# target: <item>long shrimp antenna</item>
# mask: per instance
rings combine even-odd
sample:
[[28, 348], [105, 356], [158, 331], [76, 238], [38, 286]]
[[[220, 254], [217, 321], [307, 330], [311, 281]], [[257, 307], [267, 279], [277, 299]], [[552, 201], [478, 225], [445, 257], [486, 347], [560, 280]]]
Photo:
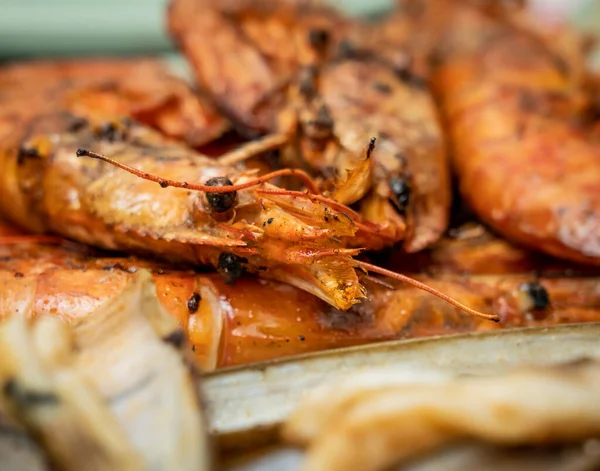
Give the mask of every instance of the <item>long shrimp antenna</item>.
[[384, 276], [404, 282], [424, 291], [428, 292], [466, 312], [474, 316], [489, 320], [496, 322], [500, 322], [500, 318], [498, 315], [486, 314], [470, 308], [448, 296], [437, 290], [427, 285], [405, 275], [399, 274], [394, 272], [363, 261], [357, 261], [357, 264], [364, 269], [370, 272], [377, 273]]
[[158, 183], [162, 188], [173, 187], [205, 192], [210, 194], [221, 193], [233, 193], [237, 191], [259, 185], [265, 182], [280, 176], [295, 176], [302, 180], [308, 188], [308, 192], [295, 191], [291, 190], [269, 189], [259, 190], [259, 194], [284, 195], [310, 199], [328, 204], [333, 209], [343, 213], [361, 228], [370, 231], [380, 232], [379, 226], [365, 220], [358, 214], [346, 206], [323, 196], [313, 179], [304, 171], [297, 169], [283, 169], [274, 171], [241, 184], [234, 185], [216, 186], [196, 184], [161, 178], [134, 168], [116, 161], [102, 154], [79, 148], [75, 154], [79, 157], [88, 157], [101, 160], [126, 171], [140, 178]]
[[216, 186], [197, 184], [161, 178], [152, 174], [142, 171], [116, 161], [108, 157], [98, 153], [83, 149], [78, 149], [76, 153], [77, 157], [88, 157], [106, 162], [112, 165], [128, 172], [140, 178], [158, 183], [163, 188], [172, 187], [204, 192], [211, 193], [230, 193], [256, 186], [278, 177], [283, 176], [294, 176], [302, 180], [310, 192], [319, 195], [320, 193], [318, 187], [311, 177], [304, 171], [297, 169], [285, 169], [274, 171], [241, 184], [234, 185]]

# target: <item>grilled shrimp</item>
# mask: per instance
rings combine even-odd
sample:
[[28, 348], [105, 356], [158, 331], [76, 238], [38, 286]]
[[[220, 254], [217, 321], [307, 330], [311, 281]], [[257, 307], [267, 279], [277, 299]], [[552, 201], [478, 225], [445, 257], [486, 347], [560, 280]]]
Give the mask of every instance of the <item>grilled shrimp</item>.
[[185, 82], [169, 74], [167, 64], [155, 59], [133, 59], [115, 59], [40, 61], [10, 64], [0, 68], [0, 139], [9, 136], [34, 117], [59, 110], [66, 109], [77, 115], [109, 120], [116, 117], [126, 116], [159, 130], [165, 135], [184, 140], [193, 147], [199, 147], [222, 135], [230, 125], [214, 108], [207, 99], [195, 92]]
[[[464, 314], [459, 310], [412, 287], [394, 284], [390, 290], [375, 279], [366, 281], [369, 299], [344, 313], [297, 288], [273, 281], [243, 276], [233, 287], [216, 274], [199, 274], [190, 269], [131, 257], [117, 257], [82, 246], [39, 243], [38, 236], [20, 235], [18, 240], [14, 232], [12, 238], [0, 237], [0, 317], [10, 315], [55, 316], [66, 322], [85, 316], [121, 292], [139, 270], [151, 271], [158, 298], [168, 313], [176, 319], [182, 329], [181, 336], [172, 335], [165, 341], [180, 342], [187, 336], [197, 363], [203, 370], [261, 361], [302, 353], [387, 340], [496, 329], [500, 326]], [[600, 317], [600, 304], [596, 278], [536, 278], [528, 274], [508, 275], [499, 276], [420, 276], [421, 280], [477, 307], [503, 315], [506, 326], [554, 325], [560, 323], [597, 321]]]
[[[386, 229], [392, 242], [402, 241], [409, 252], [418, 251], [438, 239], [447, 226], [450, 199], [448, 167], [442, 134], [436, 110], [425, 83], [411, 73], [401, 55], [391, 49], [383, 57], [377, 56], [378, 42], [372, 40], [367, 26], [342, 17], [339, 13], [310, 1], [296, 0], [273, 3], [260, 0], [233, 1], [173, 0], [169, 17], [171, 31], [193, 66], [200, 85], [214, 97], [217, 105], [232, 121], [256, 133], [265, 133], [262, 150], [280, 148], [282, 162], [286, 165], [313, 171], [336, 184], [325, 188], [333, 199], [344, 204], [356, 203], [362, 216]], [[372, 158], [365, 159], [364, 146], [373, 135], [379, 144]]]
[[436, 51], [433, 81], [440, 99], [450, 135], [454, 162], [462, 195], [481, 219], [510, 240], [567, 260], [598, 265], [600, 260], [600, 153], [594, 128], [584, 116], [588, 105], [580, 71], [561, 55], [538, 34], [456, 3], [449, 11], [447, 27], [441, 41], [444, 46]]
[[[3, 183], [0, 187], [0, 209], [9, 219], [34, 232], [53, 232], [87, 244], [113, 250], [128, 250], [158, 255], [164, 258], [214, 266], [232, 282], [246, 271], [281, 280], [300, 287], [342, 309], [347, 309], [362, 298], [364, 293], [354, 269], [357, 250], [344, 248], [344, 239], [353, 237], [361, 226], [368, 231], [368, 225], [358, 223], [345, 211], [331, 205], [324, 199], [315, 202], [304, 193], [289, 193], [267, 183], [237, 192], [220, 192], [217, 187], [255, 181], [254, 175], [224, 166], [135, 123], [113, 122], [114, 131], [108, 139], [103, 132], [105, 125], [96, 126], [91, 123], [73, 130], [73, 116], [66, 114], [41, 118], [32, 122], [22, 140], [6, 146], [0, 156]], [[145, 172], [160, 174], [164, 179], [158, 184], [139, 178], [103, 162], [77, 158], [76, 151], [81, 147], [97, 149]], [[207, 183], [215, 186], [215, 193], [203, 194], [181, 188], [164, 188], [169, 180]]]

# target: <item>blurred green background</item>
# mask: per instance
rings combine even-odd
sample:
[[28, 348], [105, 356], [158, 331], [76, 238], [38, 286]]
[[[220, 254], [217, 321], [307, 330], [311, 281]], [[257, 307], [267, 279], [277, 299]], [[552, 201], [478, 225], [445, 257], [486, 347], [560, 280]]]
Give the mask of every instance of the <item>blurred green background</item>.
[[[165, 10], [169, 0], [0, 0], [0, 59], [12, 59], [28, 57], [103, 54], [169, 53], [173, 49], [165, 29]], [[600, 30], [600, 0], [530, 0], [536, 9], [560, 11], [565, 11], [579, 24], [591, 30]], [[392, 4], [395, 0], [327, 0], [354, 14], [367, 14], [381, 12]]]
[[[56, 56], [90, 54], [132, 54], [148, 52], [167, 52], [173, 49], [165, 29], [165, 11], [169, 0], [0, 0], [0, 58], [9, 59], [25, 57]], [[354, 14], [365, 14], [381, 11], [393, 4], [393, 0], [334, 0], [329, 3], [337, 4]]]

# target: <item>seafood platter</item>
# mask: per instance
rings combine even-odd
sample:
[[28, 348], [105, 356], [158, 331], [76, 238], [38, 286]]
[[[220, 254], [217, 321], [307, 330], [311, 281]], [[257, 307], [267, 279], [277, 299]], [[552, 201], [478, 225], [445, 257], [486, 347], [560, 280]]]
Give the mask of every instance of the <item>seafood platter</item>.
[[0, 471], [195, 471], [574, 470], [600, 470], [600, 73], [589, 64], [597, 39], [566, 22], [548, 21], [523, 1], [453, 0], [399, 0], [377, 19], [352, 16], [326, 2], [306, 0], [170, 0], [164, 12], [165, 27], [191, 73], [183, 78], [161, 57], [82, 57], [0, 63]]

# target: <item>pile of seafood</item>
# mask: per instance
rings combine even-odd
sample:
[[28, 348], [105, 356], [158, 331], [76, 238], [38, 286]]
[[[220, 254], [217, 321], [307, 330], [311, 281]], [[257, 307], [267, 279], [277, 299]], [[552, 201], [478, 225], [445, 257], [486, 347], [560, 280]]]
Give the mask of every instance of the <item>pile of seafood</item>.
[[[33, 433], [63, 469], [80, 469], [86, 456], [99, 469], [209, 469], [189, 443], [206, 440], [195, 383], [196, 374], [298, 354], [403, 339], [600, 321], [600, 78], [585, 65], [591, 42], [566, 25], [545, 25], [528, 15], [524, 2], [457, 0], [400, 0], [385, 18], [372, 21], [348, 16], [320, 2], [308, 0], [171, 0], [166, 16], [170, 35], [192, 70], [192, 81], [173, 75], [167, 62], [154, 58], [116, 58], [23, 62], [0, 66], [0, 289], [1, 411], [13, 426]], [[139, 443], [134, 427], [179, 419], [186, 437], [157, 448], [154, 437]], [[308, 469], [349, 469], [361, 461], [346, 452], [359, 435], [349, 435], [333, 459], [321, 443]], [[67, 444], [51, 430], [79, 430], [96, 454], [66, 454]], [[136, 417], [165, 381], [177, 385], [163, 410]], [[320, 414], [309, 407], [285, 429], [292, 441], [312, 441], [297, 425]], [[388, 455], [363, 455], [364, 470], [398, 462], [402, 449]], [[597, 390], [596, 365], [586, 365], [575, 372]], [[423, 449], [463, 433], [460, 424], [433, 437]], [[397, 441], [413, 432], [395, 429], [378, 444]], [[131, 377], [114, 365], [119, 357], [140, 375]], [[600, 433], [596, 412], [582, 431]], [[475, 382], [460, 387], [475, 395], [487, 387]], [[544, 371], [530, 389], [544, 391]], [[413, 390], [426, 407], [427, 392]], [[38, 407], [66, 410], [46, 414]], [[137, 392], [127, 404], [130, 385]], [[89, 398], [84, 405], [75, 390]]]

